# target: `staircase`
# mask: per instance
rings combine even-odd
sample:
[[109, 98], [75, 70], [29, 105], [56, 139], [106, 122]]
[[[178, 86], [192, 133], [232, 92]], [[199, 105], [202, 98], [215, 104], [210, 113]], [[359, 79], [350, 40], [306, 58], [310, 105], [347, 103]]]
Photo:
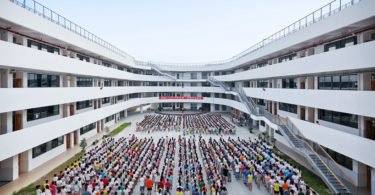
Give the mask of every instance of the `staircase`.
[[283, 134], [285, 138], [296, 152], [306, 159], [306, 160], [315, 171], [315, 173], [319, 175], [332, 192], [334, 194], [344, 195], [345, 194], [351, 194], [350, 191], [336, 175], [333, 171], [339, 172], [341, 177], [347, 177], [350, 182], [352, 180], [345, 173], [336, 163], [326, 152], [321, 146], [317, 144], [313, 144], [305, 139], [296, 126], [287, 118], [282, 118], [278, 116], [273, 115], [263, 108], [257, 105], [252, 99], [247, 97], [246, 94], [242, 88], [232, 88], [227, 86], [222, 82], [212, 77], [210, 77], [206, 80], [213, 85], [218, 87], [222, 87], [226, 92], [231, 92], [238, 96], [240, 101], [244, 104], [251, 115], [263, 116], [270, 121], [278, 126], [278, 130]]
[[178, 80], [177, 79], [176, 77], [162, 71], [161, 70], [156, 64], [149, 63], [148, 65], [154, 70], [159, 73], [159, 74], [170, 78], [174, 81]]

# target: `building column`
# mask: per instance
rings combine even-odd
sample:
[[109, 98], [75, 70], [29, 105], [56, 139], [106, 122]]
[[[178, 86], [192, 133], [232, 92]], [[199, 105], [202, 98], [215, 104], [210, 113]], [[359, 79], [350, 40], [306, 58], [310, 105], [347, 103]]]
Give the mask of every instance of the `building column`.
[[128, 114], [127, 109], [125, 109], [124, 112], [124, 117], [126, 118]]
[[140, 113], [143, 114], [143, 105], [141, 105], [140, 108]]
[[375, 168], [371, 168], [371, 195], [375, 195]]

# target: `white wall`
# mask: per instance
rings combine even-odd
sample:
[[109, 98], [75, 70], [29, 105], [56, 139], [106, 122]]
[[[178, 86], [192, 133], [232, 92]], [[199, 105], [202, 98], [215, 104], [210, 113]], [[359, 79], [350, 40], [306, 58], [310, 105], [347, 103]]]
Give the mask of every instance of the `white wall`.
[[283, 89], [267, 88], [264, 90], [261, 88], [244, 88], [245, 93], [250, 97], [293, 104], [315, 108], [319, 108], [323, 109], [355, 114], [364, 116], [375, 117], [375, 101], [373, 101], [375, 98], [375, 93], [372, 91], [342, 90], [319, 90], [297, 89]]
[[375, 41], [374, 41], [350, 47], [348, 47], [303, 58], [300, 58], [295, 60], [264, 67], [233, 74], [220, 76], [215, 76], [215, 78], [221, 81], [233, 81], [250, 80], [270, 78], [281, 77], [288, 77], [300, 75], [309, 75], [318, 74], [341, 71], [357, 71], [371, 68], [375, 68], [375, 55], [373, 55], [373, 51], [375, 51]]

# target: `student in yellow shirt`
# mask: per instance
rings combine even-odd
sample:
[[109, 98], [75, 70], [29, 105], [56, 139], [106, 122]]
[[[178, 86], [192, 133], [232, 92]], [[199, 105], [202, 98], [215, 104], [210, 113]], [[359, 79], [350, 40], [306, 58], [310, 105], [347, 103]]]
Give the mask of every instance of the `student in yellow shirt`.
[[274, 184], [274, 195], [278, 195], [280, 192], [280, 185], [277, 180]]
[[248, 173], [247, 181], [249, 189], [252, 190], [252, 186], [253, 188], [252, 184], [253, 176], [251, 171], [249, 175]]

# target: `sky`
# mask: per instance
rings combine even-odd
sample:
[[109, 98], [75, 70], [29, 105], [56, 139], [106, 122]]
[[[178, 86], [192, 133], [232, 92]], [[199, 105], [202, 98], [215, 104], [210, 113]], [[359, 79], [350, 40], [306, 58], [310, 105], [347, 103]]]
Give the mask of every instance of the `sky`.
[[256, 1], [250, 0], [77, 0], [38, 0], [44, 5], [81, 26], [131, 55], [139, 60], [182, 63], [197, 62], [207, 62], [227, 59], [237, 54], [326, 4], [330, 0], [260, 0]]

